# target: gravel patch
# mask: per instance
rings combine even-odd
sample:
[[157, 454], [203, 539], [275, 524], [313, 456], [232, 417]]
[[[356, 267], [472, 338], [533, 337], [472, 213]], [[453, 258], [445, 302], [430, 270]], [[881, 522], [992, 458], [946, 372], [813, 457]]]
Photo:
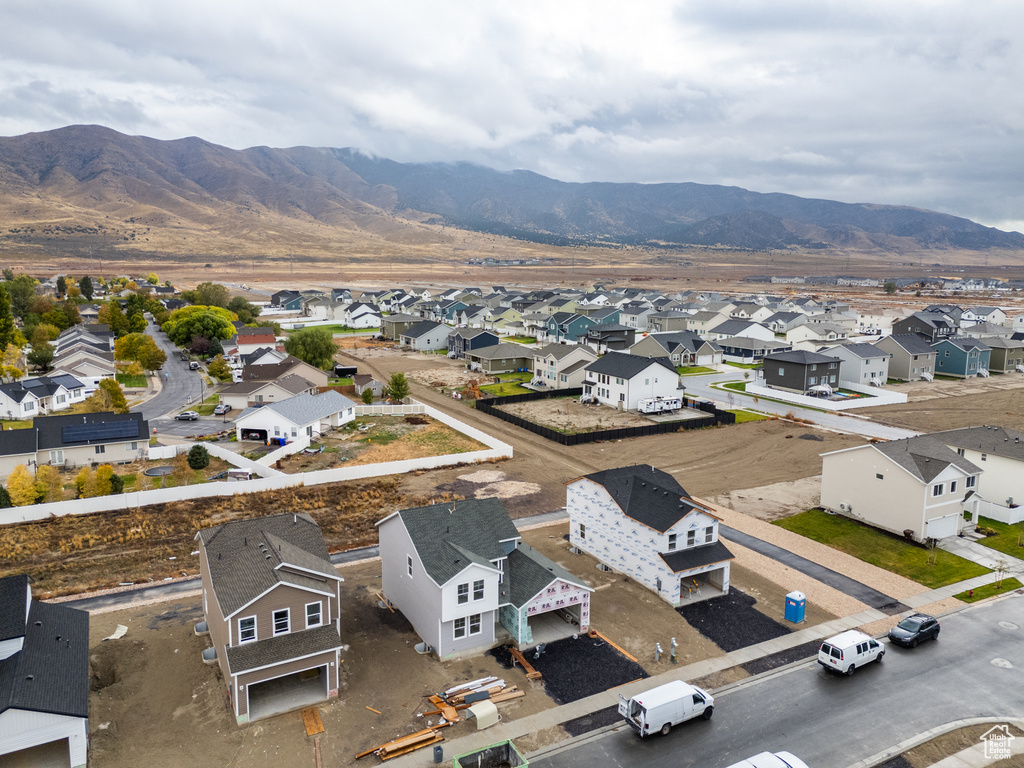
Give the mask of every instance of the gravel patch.
[[[535, 660], [533, 648], [523, 652], [527, 659], [542, 675], [546, 692], [559, 706], [649, 676], [640, 664], [629, 660], [604, 641], [584, 636], [576, 639], [569, 638], [547, 644], [539, 659]], [[493, 655], [500, 665], [506, 668], [512, 668], [512, 658], [506, 646], [487, 652]]]
[[789, 634], [791, 630], [755, 609], [756, 600], [731, 586], [728, 595], [680, 607], [676, 609], [691, 626], [726, 652], [732, 651]]
[[561, 725], [572, 738], [607, 726], [623, 722], [622, 716], [618, 712], [617, 706], [613, 706], [598, 710], [593, 713], [566, 722]]
[[775, 653], [756, 659], [741, 666], [746, 672], [753, 676], [796, 662], [816, 657], [822, 641], [815, 640]]
[[[698, 499], [694, 499], [702, 504], [710, 504], [713, 511], [728, 526], [776, 545], [818, 564], [843, 574], [897, 600], [909, 597], [927, 591], [925, 587], [911, 580], [865, 562], [845, 553], [743, 513]], [[756, 499], [758, 493], [754, 490], [744, 492], [742, 497], [734, 495], [733, 503], [749, 497]]]
[[907, 759], [902, 756], [898, 756], [888, 760], [880, 764], [875, 768], [913, 768], [912, 764]]

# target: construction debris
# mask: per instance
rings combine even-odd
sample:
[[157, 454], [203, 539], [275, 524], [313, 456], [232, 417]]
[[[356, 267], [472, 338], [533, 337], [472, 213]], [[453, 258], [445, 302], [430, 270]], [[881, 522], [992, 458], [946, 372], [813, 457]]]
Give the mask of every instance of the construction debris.
[[438, 730], [452, 723], [441, 723], [439, 724], [406, 736], [398, 738], [374, 748], [365, 751], [356, 755], [356, 760], [371, 754], [377, 754], [383, 761], [406, 754], [421, 748], [443, 741], [444, 737]]
[[312, 736], [324, 732], [324, 727], [318, 709], [314, 707], [301, 710], [301, 715], [305, 728], [307, 736]]
[[513, 664], [517, 662], [521, 665], [526, 673], [527, 678], [533, 680], [542, 678], [542, 674], [538, 671], [528, 662], [523, 654], [514, 646], [510, 646], [509, 651], [513, 660]]
[[590, 629], [588, 636], [594, 639], [599, 638], [618, 651], [618, 652], [631, 661], [638, 663], [638, 659], [595, 629]]

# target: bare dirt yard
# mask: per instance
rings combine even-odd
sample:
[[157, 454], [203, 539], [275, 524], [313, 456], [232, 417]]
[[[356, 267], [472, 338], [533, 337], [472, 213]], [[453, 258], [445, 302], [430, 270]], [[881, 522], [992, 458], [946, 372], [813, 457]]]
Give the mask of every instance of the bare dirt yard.
[[[201, 600], [196, 596], [164, 603], [92, 615], [90, 633], [93, 692], [90, 698], [91, 765], [97, 768], [133, 768], [143, 764], [191, 768], [200, 754], [205, 764], [262, 766], [315, 765], [312, 739], [306, 736], [299, 713], [286, 714], [238, 728], [230, 714], [226, 690], [217, 667], [201, 664], [200, 655], [209, 639], [195, 636], [192, 626], [201, 619]], [[542, 681], [528, 681], [522, 671], [503, 669], [492, 655], [442, 662], [413, 651], [418, 638], [403, 617], [379, 606], [375, 593], [380, 591], [380, 561], [368, 561], [344, 567], [342, 638], [350, 646], [344, 655], [342, 691], [338, 699], [319, 705], [325, 731], [320, 740], [324, 766], [354, 764], [354, 754], [427, 725], [417, 714], [430, 708], [424, 697], [463, 682], [494, 674], [526, 691], [526, 697], [498, 704], [503, 720], [514, 720], [556, 706]], [[667, 656], [657, 663], [652, 659], [655, 641], [667, 649], [671, 636], [679, 642], [681, 664], [722, 655], [724, 651], [691, 627], [678, 613], [647, 590], [617, 574], [600, 572], [590, 556], [570, 554], [564, 535], [569, 528], [564, 524], [533, 529], [523, 536], [527, 542], [581, 576], [594, 587], [592, 626], [637, 657], [646, 674], [658, 674], [672, 668]], [[733, 570], [733, 583], [756, 601], [754, 609], [781, 623], [786, 588], [741, 567]], [[559, 726], [532, 737], [525, 746], [532, 748], [566, 737]], [[806, 626], [833, 618], [832, 614], [811, 608]], [[739, 668], [718, 675], [719, 685], [748, 675]], [[128, 634], [116, 641], [103, 641], [120, 623], [128, 627]], [[449, 739], [463, 735], [469, 726], [460, 722], [444, 733]], [[378, 758], [371, 756], [359, 764], [376, 765]]]
[[1001, 376], [958, 381], [917, 382], [893, 386], [894, 389], [907, 392], [909, 400], [906, 404], [861, 409], [858, 413], [880, 422], [926, 432], [990, 424], [1024, 431], [1024, 374], [1005, 374]]
[[652, 425], [654, 421], [635, 411], [622, 411], [596, 404], [580, 404], [577, 398], [567, 397], [504, 405], [501, 409], [516, 416], [561, 432], [570, 433], [579, 433], [627, 427]]

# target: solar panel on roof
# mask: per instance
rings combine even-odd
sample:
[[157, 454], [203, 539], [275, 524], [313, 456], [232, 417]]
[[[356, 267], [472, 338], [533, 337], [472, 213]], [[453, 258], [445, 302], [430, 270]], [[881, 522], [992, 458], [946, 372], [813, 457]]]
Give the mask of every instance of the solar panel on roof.
[[62, 431], [63, 443], [85, 442], [96, 440], [107, 440], [129, 438], [137, 438], [139, 434], [139, 422], [132, 420], [122, 421], [65, 425]]

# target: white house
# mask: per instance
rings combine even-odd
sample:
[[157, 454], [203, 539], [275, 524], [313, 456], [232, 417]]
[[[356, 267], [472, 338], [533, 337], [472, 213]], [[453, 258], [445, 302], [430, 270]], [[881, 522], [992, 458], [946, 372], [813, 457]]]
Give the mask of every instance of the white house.
[[940, 439], [931, 434], [889, 442], [869, 444], [822, 454], [821, 507], [900, 535], [910, 535], [914, 540], [937, 539], [957, 535], [962, 529], [962, 503], [966, 495], [976, 490], [982, 469], [945, 445]]
[[88, 747], [89, 649], [89, 613], [66, 606], [32, 600], [28, 575], [16, 575], [0, 579], [0, 659], [0, 766], [57, 765], [86, 768]]
[[262, 441], [269, 441], [274, 438], [291, 441], [301, 436], [310, 438], [329, 429], [338, 427], [354, 419], [355, 402], [334, 390], [329, 390], [317, 395], [305, 393], [260, 407], [248, 407], [235, 419], [237, 439], [241, 440], [245, 436]]
[[597, 359], [597, 354], [587, 345], [564, 345], [551, 343], [533, 352], [534, 377], [533, 384], [550, 388], [562, 389], [582, 386], [585, 379], [585, 367]]
[[840, 386], [851, 384], [865, 386], [884, 386], [888, 378], [888, 365], [892, 355], [871, 344], [863, 343], [848, 343], [828, 348], [827, 353], [838, 357], [843, 361], [840, 367], [839, 382]]
[[932, 437], [941, 442], [975, 465], [983, 468], [984, 472], [979, 478], [972, 494], [968, 494], [963, 503], [965, 511], [971, 514], [971, 522], [976, 523], [979, 514], [1009, 524], [1024, 522], [1024, 433], [1009, 428], [988, 425], [933, 433]]
[[646, 464], [599, 471], [567, 483], [567, 509], [570, 519], [570, 543], [592, 555], [609, 567], [632, 578], [657, 593], [659, 597], [677, 607], [691, 601], [724, 595], [729, 588], [731, 552], [719, 541], [718, 530], [719, 521], [709, 509], [693, 500], [671, 475]]
[[464, 500], [398, 511], [378, 521], [383, 592], [389, 601], [407, 618], [426, 645], [442, 659], [479, 654], [508, 637], [520, 647], [589, 631], [591, 587], [522, 542], [519, 533], [498, 498]]
[[425, 320], [417, 323], [401, 332], [399, 338], [401, 344], [418, 351], [426, 351], [447, 349], [449, 336], [453, 329], [449, 326], [429, 320]]
[[587, 366], [583, 387], [584, 394], [594, 397], [599, 403], [622, 410], [636, 410], [640, 399], [659, 397], [676, 397], [680, 395], [679, 377], [675, 368], [667, 357], [645, 358], [623, 353], [610, 352]]

